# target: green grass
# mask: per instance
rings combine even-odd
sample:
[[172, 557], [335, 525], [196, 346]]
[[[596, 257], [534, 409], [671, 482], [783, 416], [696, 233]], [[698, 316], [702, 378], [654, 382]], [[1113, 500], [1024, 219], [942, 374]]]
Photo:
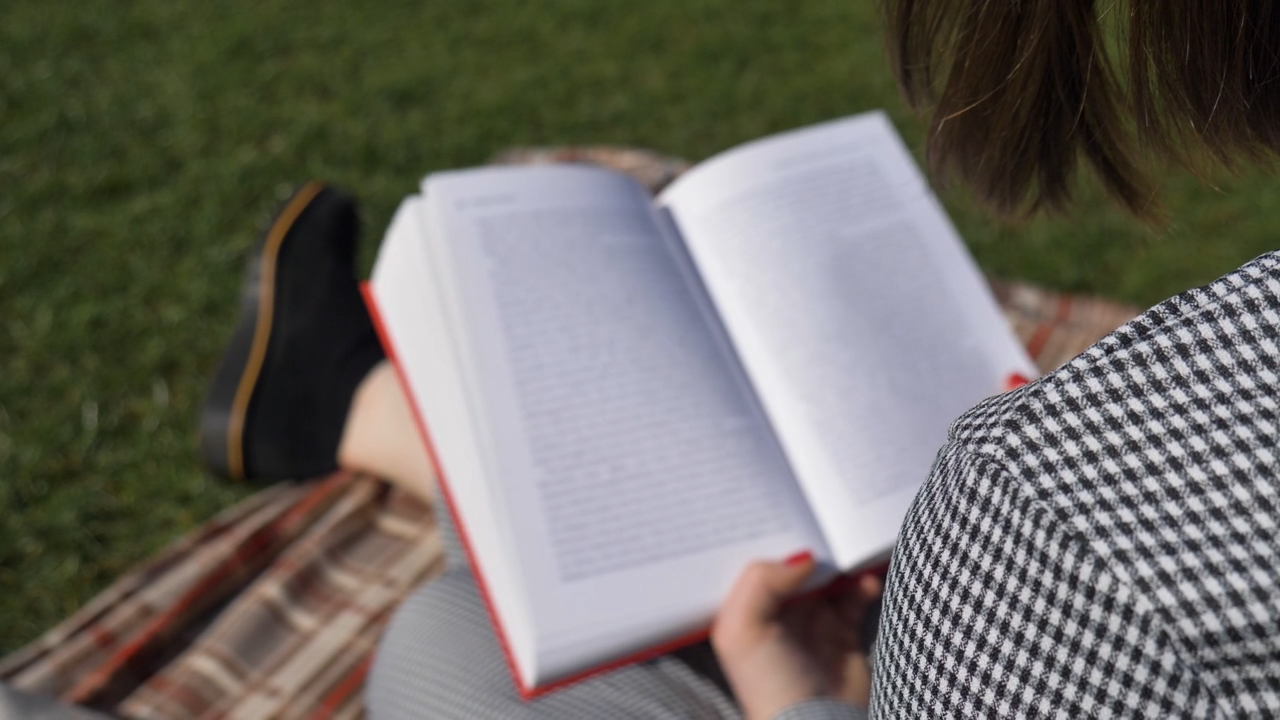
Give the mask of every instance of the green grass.
[[[206, 476], [197, 462], [193, 429], [203, 390], [234, 317], [234, 301], [245, 254], [283, 187], [312, 176], [326, 178], [354, 191], [363, 201], [366, 237], [377, 240], [398, 200], [428, 171], [480, 163], [502, 148], [521, 144], [610, 143], [643, 146], [695, 159], [756, 136], [870, 108], [887, 107], [915, 147], [920, 129], [899, 104], [884, 64], [872, 0], [653, 0], [643, 3], [558, 0], [534, 3], [383, 0], [376, 3], [286, 0], [226, 2], [83, 0], [74, 4], [10, 0], [0, 4], [0, 652], [13, 649], [79, 606], [112, 578], [250, 490]], [[1260, 176], [1221, 180], [1216, 190], [1177, 174], [1166, 182], [1173, 223], [1167, 232], [1153, 233], [1125, 219], [1088, 189], [1076, 215], [1000, 229], [953, 192], [944, 197], [982, 266], [995, 274], [1147, 304], [1213, 277], [1274, 246], [1280, 224], [1280, 183]]]

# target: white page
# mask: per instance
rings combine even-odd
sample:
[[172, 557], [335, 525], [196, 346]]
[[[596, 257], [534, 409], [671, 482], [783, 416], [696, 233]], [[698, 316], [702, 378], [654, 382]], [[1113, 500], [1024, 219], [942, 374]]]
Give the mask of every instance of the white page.
[[1011, 371], [1034, 377], [1036, 370], [1008, 328], [976, 268], [885, 115], [872, 113], [754, 141], [703, 163], [671, 186], [659, 199], [671, 211], [837, 559], [843, 568], [866, 561], [892, 545], [907, 507], [926, 476], [952, 420], [981, 399], [999, 391]]
[[[421, 412], [456, 509], [467, 518], [466, 527], [470, 550], [484, 569], [484, 579], [517, 664], [525, 669], [534, 665], [534, 643], [518, 564], [513, 563], [515, 542], [509, 526], [494, 512], [500, 505], [484, 478], [492, 473], [480, 451], [484, 445], [476, 431], [476, 421], [464, 390], [468, 385], [455, 340], [457, 329], [450, 326], [439, 285], [439, 269], [428, 260], [424, 202], [418, 195], [404, 199], [385, 234], [369, 283], [384, 329], [389, 337], [412, 401]], [[523, 679], [526, 685], [533, 680], [526, 675]]]
[[512, 526], [537, 638], [537, 667], [530, 672], [540, 684], [706, 625], [746, 561], [809, 549], [828, 561], [829, 554], [772, 432], [681, 274], [643, 189], [625, 176], [591, 168], [494, 168], [433, 175], [425, 183], [435, 258], [446, 270], [442, 289], [456, 326], [463, 329], [463, 359], [476, 389], [476, 408], [501, 505], [496, 512]]

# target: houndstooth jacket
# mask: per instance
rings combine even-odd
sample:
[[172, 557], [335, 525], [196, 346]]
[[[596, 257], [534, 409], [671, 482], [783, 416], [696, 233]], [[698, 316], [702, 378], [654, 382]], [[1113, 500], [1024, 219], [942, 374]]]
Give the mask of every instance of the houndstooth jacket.
[[1220, 280], [1161, 303], [1058, 370], [1023, 389], [988, 400], [959, 419], [905, 522], [890, 570], [877, 652], [872, 717], [1280, 717], [1280, 252], [1263, 256]]

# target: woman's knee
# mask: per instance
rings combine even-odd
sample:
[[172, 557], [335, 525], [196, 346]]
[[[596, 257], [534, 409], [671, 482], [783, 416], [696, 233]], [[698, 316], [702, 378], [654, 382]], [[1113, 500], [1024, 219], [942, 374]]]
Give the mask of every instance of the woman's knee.
[[367, 685], [367, 703], [371, 718], [382, 720], [404, 717], [475, 717], [499, 714], [503, 706], [519, 701], [472, 575], [463, 567], [449, 571], [415, 591], [392, 617], [378, 645]]

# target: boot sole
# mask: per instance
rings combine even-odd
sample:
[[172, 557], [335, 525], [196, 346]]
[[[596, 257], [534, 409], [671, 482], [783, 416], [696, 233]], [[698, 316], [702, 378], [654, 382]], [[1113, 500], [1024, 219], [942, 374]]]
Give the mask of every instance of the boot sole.
[[277, 258], [284, 240], [302, 213], [326, 186], [313, 180], [304, 185], [286, 202], [262, 236], [248, 271], [241, 297], [241, 309], [239, 319], [213, 381], [201, 415], [200, 432], [201, 455], [210, 469], [226, 477], [243, 481], [247, 477], [243, 438], [247, 411], [266, 356], [272, 329]]

